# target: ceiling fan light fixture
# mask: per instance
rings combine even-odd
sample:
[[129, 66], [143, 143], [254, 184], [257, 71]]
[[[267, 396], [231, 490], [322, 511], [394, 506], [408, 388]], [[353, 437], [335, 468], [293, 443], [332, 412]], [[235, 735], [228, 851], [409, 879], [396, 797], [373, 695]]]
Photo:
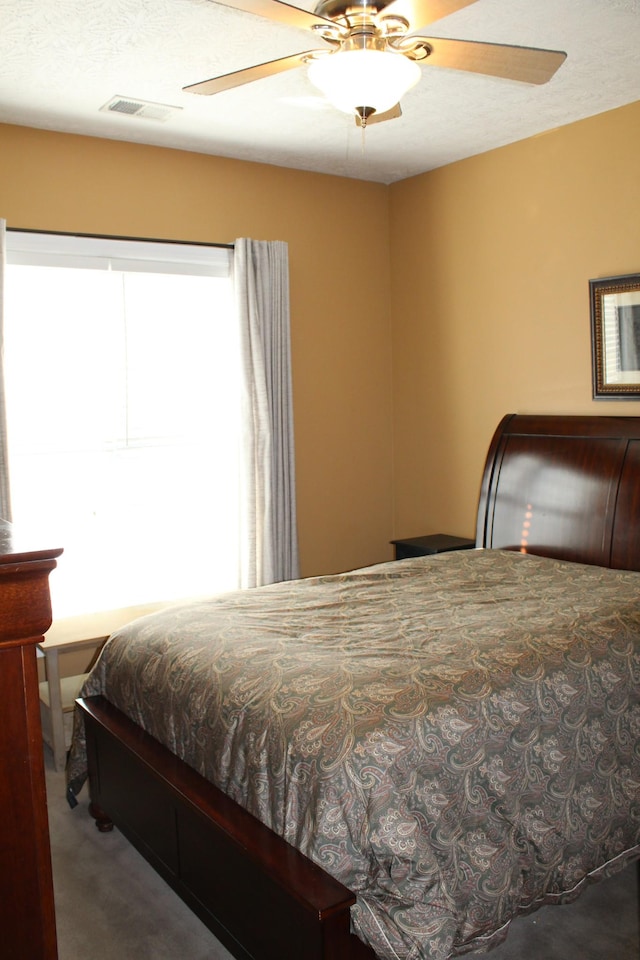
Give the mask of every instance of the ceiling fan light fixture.
[[343, 50], [312, 60], [308, 70], [309, 79], [337, 109], [352, 115], [360, 112], [365, 108], [378, 113], [386, 112], [396, 105], [409, 89], [417, 83], [421, 76], [421, 70], [416, 62], [397, 52], [367, 49]]

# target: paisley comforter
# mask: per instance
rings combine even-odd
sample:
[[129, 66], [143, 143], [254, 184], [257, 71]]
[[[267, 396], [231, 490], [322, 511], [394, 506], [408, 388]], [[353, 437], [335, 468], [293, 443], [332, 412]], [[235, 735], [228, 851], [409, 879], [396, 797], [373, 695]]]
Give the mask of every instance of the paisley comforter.
[[[356, 893], [352, 928], [381, 958], [439, 960], [473, 950], [482, 951], [504, 939], [509, 920], [540, 905], [575, 897], [588, 880], [624, 867], [640, 850], [640, 575], [501, 551], [464, 551], [378, 565], [351, 573], [284, 583], [177, 606], [134, 622], [111, 637], [84, 688], [84, 696], [101, 693], [137, 723]], [[68, 782], [77, 792], [86, 775], [81, 731], [73, 743]]]

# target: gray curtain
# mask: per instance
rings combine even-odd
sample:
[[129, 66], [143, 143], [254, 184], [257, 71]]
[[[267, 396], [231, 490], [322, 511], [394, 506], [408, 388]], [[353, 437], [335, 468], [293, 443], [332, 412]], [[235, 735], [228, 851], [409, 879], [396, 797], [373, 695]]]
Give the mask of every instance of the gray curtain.
[[6, 252], [6, 223], [5, 219], [0, 219], [0, 518], [11, 522], [12, 517], [10, 495], [8, 460], [7, 422], [6, 415], [4, 380], [4, 291]]
[[293, 420], [290, 349], [288, 249], [285, 242], [239, 239], [235, 241], [234, 264], [234, 288], [239, 321], [243, 386], [243, 469], [240, 481], [244, 533], [241, 551], [241, 584], [247, 588], [299, 577], [299, 564], [296, 521]]

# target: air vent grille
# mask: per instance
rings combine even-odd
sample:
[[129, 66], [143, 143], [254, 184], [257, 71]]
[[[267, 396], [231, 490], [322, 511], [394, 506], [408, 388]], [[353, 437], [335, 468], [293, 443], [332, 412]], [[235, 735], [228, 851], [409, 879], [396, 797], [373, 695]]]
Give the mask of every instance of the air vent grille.
[[114, 113], [144, 119], [165, 122], [175, 113], [183, 108], [119, 96], [114, 96], [99, 109], [103, 112]]

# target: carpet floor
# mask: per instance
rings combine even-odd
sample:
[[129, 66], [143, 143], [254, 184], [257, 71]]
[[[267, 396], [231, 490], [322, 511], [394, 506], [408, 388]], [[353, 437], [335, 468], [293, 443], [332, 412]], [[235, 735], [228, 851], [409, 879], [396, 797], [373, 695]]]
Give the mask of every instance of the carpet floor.
[[[59, 960], [234, 960], [229, 954], [117, 830], [100, 835], [88, 813], [86, 790], [82, 791], [79, 804], [73, 811], [66, 805], [64, 775], [54, 771], [49, 751], [45, 749], [46, 771], [59, 952]], [[614, 877], [589, 888], [574, 904], [544, 909], [512, 923], [507, 941], [486, 956], [494, 960], [638, 960], [640, 939], [638, 920], [638, 894], [636, 865]]]

